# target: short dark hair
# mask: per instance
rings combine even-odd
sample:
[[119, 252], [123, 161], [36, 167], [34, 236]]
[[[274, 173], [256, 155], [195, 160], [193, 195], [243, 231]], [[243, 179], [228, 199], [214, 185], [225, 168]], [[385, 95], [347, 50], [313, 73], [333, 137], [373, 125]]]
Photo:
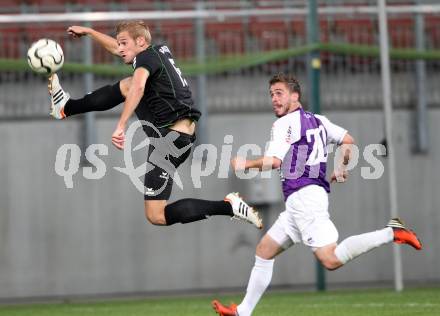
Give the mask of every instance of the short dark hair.
[[301, 88], [299, 82], [295, 77], [291, 75], [287, 75], [283, 73], [278, 73], [271, 78], [269, 82], [270, 86], [278, 82], [285, 83], [289, 90], [289, 91], [298, 93], [299, 97], [300, 100], [301, 96]]

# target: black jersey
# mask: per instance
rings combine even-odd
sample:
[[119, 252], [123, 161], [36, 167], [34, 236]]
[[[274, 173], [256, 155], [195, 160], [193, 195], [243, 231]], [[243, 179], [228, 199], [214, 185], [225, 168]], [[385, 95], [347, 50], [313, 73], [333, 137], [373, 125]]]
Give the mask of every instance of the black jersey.
[[146, 83], [144, 94], [136, 110], [136, 114], [139, 119], [151, 121], [156, 127], [165, 127], [180, 119], [189, 118], [197, 121], [201, 115], [200, 111], [195, 108], [190, 89], [179, 68], [175, 65], [172, 54], [167, 46], [163, 45], [151, 45], [144, 51], [138, 54], [133, 61], [133, 68], [136, 69], [142, 67], [149, 71], [149, 76]]

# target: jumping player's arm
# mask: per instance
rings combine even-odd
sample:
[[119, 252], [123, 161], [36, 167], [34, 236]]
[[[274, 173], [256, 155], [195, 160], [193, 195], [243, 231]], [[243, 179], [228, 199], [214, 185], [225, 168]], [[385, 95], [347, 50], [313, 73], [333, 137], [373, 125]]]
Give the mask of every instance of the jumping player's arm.
[[97, 42], [113, 55], [119, 56], [118, 51], [118, 45], [116, 39], [112, 37], [88, 27], [78, 26], [70, 26], [67, 31], [72, 37], [77, 38], [87, 35], [89, 35], [93, 40]]
[[140, 67], [135, 70], [133, 74], [132, 81], [129, 90], [128, 94], [124, 103], [123, 110], [120, 117], [117, 127], [112, 136], [112, 141], [113, 145], [119, 149], [123, 149], [124, 144], [125, 140], [125, 129], [128, 121], [134, 112], [144, 94], [145, 86], [147, 80], [149, 76], [149, 72], [146, 68]]

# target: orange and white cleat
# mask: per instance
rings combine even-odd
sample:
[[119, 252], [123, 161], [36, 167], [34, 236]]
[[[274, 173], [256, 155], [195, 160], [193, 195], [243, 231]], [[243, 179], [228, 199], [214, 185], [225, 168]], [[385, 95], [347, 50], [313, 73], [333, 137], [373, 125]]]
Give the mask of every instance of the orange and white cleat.
[[259, 229], [263, 229], [263, 223], [261, 218], [256, 210], [248, 205], [239, 195], [237, 192], [229, 193], [223, 200], [230, 203], [232, 207], [234, 215], [233, 218], [243, 220], [255, 225]]
[[407, 244], [418, 250], [422, 250], [422, 245], [416, 234], [411, 230], [406, 228], [402, 220], [398, 218], [395, 218], [390, 220], [388, 224], [385, 226], [390, 227], [393, 229], [394, 237], [394, 242], [400, 244]]
[[213, 300], [212, 302], [212, 306], [216, 313], [221, 316], [238, 316], [237, 311], [237, 306], [236, 304], [232, 304], [228, 306], [225, 306], [221, 304], [218, 300]]
[[54, 72], [49, 78], [48, 88], [50, 97], [51, 105], [51, 110], [50, 115], [57, 119], [63, 119], [67, 116], [64, 113], [64, 107], [67, 102], [70, 98], [69, 93], [65, 92], [60, 85], [58, 76]]

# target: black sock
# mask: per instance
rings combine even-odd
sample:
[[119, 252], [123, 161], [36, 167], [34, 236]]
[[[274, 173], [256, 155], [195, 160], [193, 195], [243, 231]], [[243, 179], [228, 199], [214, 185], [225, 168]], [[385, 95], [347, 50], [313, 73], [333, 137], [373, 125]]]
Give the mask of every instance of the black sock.
[[233, 212], [232, 207], [230, 203], [225, 201], [211, 201], [196, 199], [189, 199], [182, 199], [170, 204], [165, 207], [165, 216], [167, 225], [172, 225], [176, 223], [188, 223], [201, 220], [206, 219], [207, 216], [220, 215], [233, 216]]
[[74, 99], [69, 99], [64, 108], [64, 112], [66, 116], [78, 114], [95, 111], [103, 111], [108, 110], [122, 103], [125, 99], [120, 91], [119, 82], [111, 86], [112, 85], [108, 85], [98, 89], [80, 99], [72, 100]]

